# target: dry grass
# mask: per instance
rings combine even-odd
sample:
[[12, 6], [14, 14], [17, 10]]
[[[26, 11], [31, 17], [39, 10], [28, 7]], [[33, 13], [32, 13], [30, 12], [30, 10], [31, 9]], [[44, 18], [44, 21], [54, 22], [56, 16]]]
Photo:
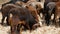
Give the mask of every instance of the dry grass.
[[[35, 30], [31, 32], [29, 30], [21, 32], [23, 33], [21, 34], [60, 34], [60, 28], [57, 28], [53, 26], [42, 26], [44, 27], [40, 27]], [[3, 26], [0, 25], [0, 34], [9, 34], [10, 31], [10, 27], [8, 25], [7, 27]]]
[[0, 5], [10, 1], [11, 0], [0, 0]]

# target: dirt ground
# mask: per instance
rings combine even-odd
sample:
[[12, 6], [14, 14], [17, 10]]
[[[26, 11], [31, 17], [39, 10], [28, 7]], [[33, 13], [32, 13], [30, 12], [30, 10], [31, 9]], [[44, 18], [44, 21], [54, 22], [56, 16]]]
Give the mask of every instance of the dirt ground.
[[[21, 33], [23, 34], [60, 34], [60, 27], [58, 28], [57, 28], [53, 26], [44, 26], [40, 27], [35, 30], [31, 32], [28, 31], [30, 30], [24, 31]], [[10, 26], [4, 26], [0, 25], [0, 34], [9, 34], [10, 32]], [[4, 1], [6, 0], [1, 1], [3, 0], [0, 0], [0, 7], [1, 5], [1, 4], [6, 3]], [[0, 12], [0, 24], [1, 22], [2, 14]], [[8, 2], [7, 0], [6, 2]], [[41, 22], [40, 21], [40, 23], [41, 23]]]

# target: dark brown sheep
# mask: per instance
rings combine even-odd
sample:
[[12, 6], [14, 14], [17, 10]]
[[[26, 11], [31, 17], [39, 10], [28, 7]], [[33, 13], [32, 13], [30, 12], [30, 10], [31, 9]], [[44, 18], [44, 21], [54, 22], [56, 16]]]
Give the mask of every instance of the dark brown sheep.
[[29, 30], [34, 29], [36, 28], [34, 27], [40, 26], [35, 24], [39, 24], [38, 23], [33, 16], [30, 11], [31, 10], [29, 10], [25, 8], [13, 8], [8, 12], [12, 14], [12, 17], [9, 18], [9, 23], [11, 27], [12, 31], [11, 29], [11, 33], [13, 30], [13, 34], [14, 33], [16, 29], [15, 28], [17, 27], [17, 28], [19, 30], [20, 30], [19, 27], [18, 27], [17, 26], [20, 25], [20, 26], [23, 25], [23, 26], [28, 28]]
[[13, 4], [8, 4], [4, 6], [1, 8], [2, 18], [2, 22], [1, 23], [2, 25], [6, 16], [8, 18], [6, 19], [8, 26], [9, 24], [8, 25], [8, 20], [9, 14], [8, 16], [10, 9], [18, 7], [19, 7], [21, 6], [17, 6]]

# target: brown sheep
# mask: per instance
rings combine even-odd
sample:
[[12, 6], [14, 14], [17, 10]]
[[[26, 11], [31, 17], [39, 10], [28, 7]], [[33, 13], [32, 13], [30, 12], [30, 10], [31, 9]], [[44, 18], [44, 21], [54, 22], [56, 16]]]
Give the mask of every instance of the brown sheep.
[[[18, 30], [20, 30], [19, 27], [16, 26], [20, 25], [21, 26], [22, 24], [25, 28], [26, 26], [29, 30], [34, 29], [40, 25], [35, 25], [37, 24], [38, 24], [38, 23], [32, 15], [28, 9], [24, 8], [13, 8], [8, 12], [12, 14], [12, 17], [9, 18], [9, 23], [11, 27], [12, 30], [10, 31], [14, 31], [13, 34], [15, 32], [16, 29], [15, 28], [17, 27]], [[14, 26], [15, 26], [15, 27], [14, 28]], [[14, 29], [15, 29], [15, 30], [14, 30]]]
[[56, 2], [55, 13], [55, 17], [56, 23], [55, 24], [56, 26], [60, 26], [59, 23], [60, 25], [60, 1], [58, 2]]
[[2, 21], [1, 24], [3, 24], [5, 17], [7, 17], [6, 22], [7, 20], [7, 25], [9, 25], [8, 22], [9, 14], [8, 16], [10, 9], [18, 7], [19, 7], [21, 6], [17, 6], [13, 4], [8, 4], [4, 6], [1, 8], [2, 17]]

